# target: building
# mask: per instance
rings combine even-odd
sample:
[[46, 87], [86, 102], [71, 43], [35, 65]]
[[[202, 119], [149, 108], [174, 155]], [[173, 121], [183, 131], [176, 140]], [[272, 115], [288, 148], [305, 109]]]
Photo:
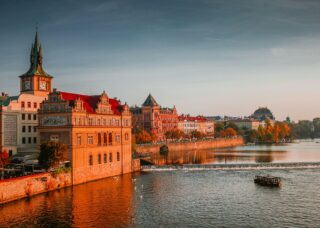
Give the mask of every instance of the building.
[[3, 93], [0, 99], [0, 150], [7, 150], [10, 155], [19, 154], [39, 153], [39, 141], [37, 129], [38, 119], [37, 112], [41, 102], [47, 98], [48, 94], [51, 90], [51, 85], [53, 77], [45, 72], [42, 66], [43, 61], [42, 52], [42, 48], [38, 38], [38, 33], [36, 32], [34, 43], [32, 45], [30, 55], [30, 66], [28, 71], [24, 74], [20, 76], [20, 94], [16, 96], [9, 96]]
[[180, 115], [179, 118], [178, 129], [182, 131], [186, 134], [188, 135], [192, 132], [194, 131], [198, 131], [209, 136], [213, 136], [214, 134], [214, 121], [208, 119], [200, 116], [194, 117], [187, 115]]
[[230, 121], [228, 121], [235, 124], [238, 128], [239, 129], [256, 130], [257, 130], [260, 125], [261, 125], [261, 122], [257, 120], [253, 119], [239, 119]]
[[272, 123], [275, 119], [271, 111], [266, 107], [259, 107], [250, 117], [254, 119], [259, 120], [261, 122], [262, 122], [268, 119], [268, 121], [269, 119]]
[[72, 174], [73, 184], [77, 184], [106, 177], [118, 175], [131, 172], [132, 166], [131, 131], [131, 115], [128, 105], [121, 105], [118, 100], [109, 98], [105, 91], [100, 95], [91, 96], [58, 91], [55, 89], [49, 95], [48, 99], [43, 102], [39, 110], [39, 126], [40, 142], [43, 143], [50, 141], [58, 141], [68, 145], [67, 159], [71, 161], [72, 165]]
[[133, 115], [133, 127], [136, 129], [143, 129], [156, 135], [158, 141], [165, 140], [165, 133], [178, 128], [178, 115], [175, 106], [172, 108], [164, 108], [159, 105], [150, 93], [147, 98], [140, 108], [136, 106], [130, 109]]

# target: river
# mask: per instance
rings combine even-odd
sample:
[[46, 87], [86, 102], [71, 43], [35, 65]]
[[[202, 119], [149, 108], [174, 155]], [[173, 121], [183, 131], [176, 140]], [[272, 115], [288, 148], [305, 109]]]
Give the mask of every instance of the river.
[[[0, 206], [0, 227], [112, 227], [320, 227], [320, 169], [289, 169], [287, 170], [236, 170], [172, 171], [138, 173], [105, 179], [35, 196], [31, 198], [16, 201]], [[246, 157], [245, 162], [261, 162], [261, 159], [256, 159], [258, 153], [271, 155], [272, 159], [265, 160], [269, 162], [294, 162], [298, 160], [307, 161], [320, 161], [320, 144], [314, 142], [300, 142], [294, 144], [268, 147], [260, 146], [242, 147], [213, 151], [220, 156], [226, 155], [222, 160], [215, 157], [214, 161], [221, 162], [244, 162], [240, 157]], [[278, 189], [258, 186], [253, 183], [253, 177], [258, 174], [269, 174], [281, 177], [284, 185]], [[232, 152], [241, 155], [236, 159], [228, 159]], [[247, 156], [242, 156], [244, 152]]]

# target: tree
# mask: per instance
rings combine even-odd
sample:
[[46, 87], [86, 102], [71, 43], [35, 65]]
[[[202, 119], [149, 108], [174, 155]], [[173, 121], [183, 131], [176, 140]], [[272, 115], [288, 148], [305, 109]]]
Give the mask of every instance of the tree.
[[178, 129], [172, 129], [174, 130], [167, 131], [165, 134], [166, 139], [180, 139], [184, 137], [184, 132]]
[[191, 136], [192, 138], [201, 139], [204, 137], [204, 134], [196, 130], [191, 132]]
[[135, 134], [136, 142], [137, 144], [148, 143], [152, 142], [152, 138], [150, 134], [150, 132], [149, 134], [146, 130], [143, 130], [139, 131], [139, 132]]
[[49, 168], [56, 167], [61, 162], [65, 160], [65, 155], [67, 151], [67, 146], [64, 144], [60, 142], [56, 142], [50, 141], [49, 142], [41, 144], [40, 147], [39, 164], [41, 165], [48, 170]]
[[228, 138], [229, 137], [233, 137], [237, 135], [237, 133], [233, 128], [229, 127], [225, 130], [225, 133]]
[[7, 151], [5, 150], [1, 151], [0, 152], [0, 168], [2, 168], [2, 172], [1, 175], [2, 173], [1, 178], [2, 176], [1, 180], [3, 178], [4, 174], [4, 170], [3, 170], [6, 164], [7, 165], [9, 162], [9, 155]]

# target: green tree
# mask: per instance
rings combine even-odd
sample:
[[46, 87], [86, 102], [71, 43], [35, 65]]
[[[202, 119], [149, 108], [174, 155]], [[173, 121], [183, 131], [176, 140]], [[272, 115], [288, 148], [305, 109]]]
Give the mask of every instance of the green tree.
[[60, 162], [64, 161], [66, 159], [67, 147], [66, 145], [60, 142], [56, 142], [50, 141], [49, 142], [41, 144], [40, 148], [39, 163], [41, 165], [48, 170], [50, 168], [58, 166]]

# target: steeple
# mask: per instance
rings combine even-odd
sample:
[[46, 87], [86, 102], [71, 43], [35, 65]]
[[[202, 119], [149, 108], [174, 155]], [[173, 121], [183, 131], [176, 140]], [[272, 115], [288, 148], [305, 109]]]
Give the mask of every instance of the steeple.
[[24, 74], [19, 77], [30, 76], [38, 75], [44, 77], [53, 77], [51, 76], [45, 72], [42, 66], [42, 48], [40, 42], [39, 43], [38, 32], [36, 28], [36, 32], [34, 42], [32, 45], [30, 55], [30, 66], [28, 71]]
[[143, 104], [142, 106], [160, 106], [158, 104], [151, 94], [149, 94], [147, 98]]

